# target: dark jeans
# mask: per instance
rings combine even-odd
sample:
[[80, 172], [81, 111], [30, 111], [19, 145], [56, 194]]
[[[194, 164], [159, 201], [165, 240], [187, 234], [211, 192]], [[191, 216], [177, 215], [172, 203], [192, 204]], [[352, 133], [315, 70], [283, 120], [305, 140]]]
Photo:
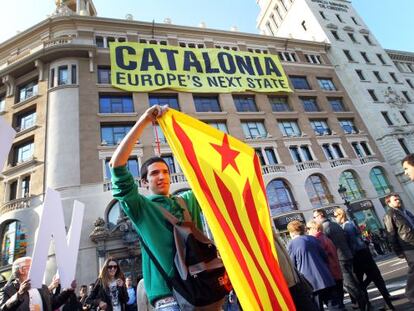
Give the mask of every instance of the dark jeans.
[[414, 304], [414, 250], [408, 250], [403, 252], [406, 259], [409, 269], [408, 268], [407, 279], [406, 289], [405, 293], [409, 301]]
[[[381, 275], [380, 271], [376, 263], [373, 258], [371, 253], [368, 248], [366, 248], [356, 252], [353, 265], [354, 267], [354, 272], [358, 280], [362, 285], [365, 291], [370, 283], [373, 282], [383, 297], [386, 304], [390, 307], [393, 305], [390, 299], [390, 295], [386, 287], [385, 282]], [[363, 279], [365, 274], [366, 276], [365, 280]]]
[[327, 288], [314, 292], [314, 297], [320, 311], [324, 311], [324, 305], [325, 303], [328, 308], [328, 310], [344, 310], [344, 308], [341, 304], [339, 300], [338, 294], [334, 285], [331, 287]]
[[367, 310], [369, 304], [367, 299], [368, 295], [366, 291], [364, 291], [361, 285], [358, 281], [353, 273], [353, 260], [352, 259], [348, 260], [341, 260], [339, 261], [343, 277], [343, 284], [346, 290], [352, 298], [356, 301], [358, 305], [361, 310]]
[[306, 294], [306, 293], [300, 285], [300, 283], [297, 284], [289, 288], [290, 293], [297, 310], [304, 311], [318, 311], [318, 309], [316, 305], [311, 296]]

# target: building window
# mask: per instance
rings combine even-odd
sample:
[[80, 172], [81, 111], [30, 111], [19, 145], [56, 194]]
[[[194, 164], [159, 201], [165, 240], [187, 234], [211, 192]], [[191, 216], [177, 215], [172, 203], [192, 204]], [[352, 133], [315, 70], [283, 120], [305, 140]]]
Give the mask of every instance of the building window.
[[295, 53], [293, 52], [279, 52], [278, 54], [280, 59], [282, 59], [284, 61], [293, 62], [297, 62], [297, 58]]
[[162, 155], [162, 159], [166, 162], [169, 169], [169, 173], [172, 174], [178, 173], [177, 172], [173, 156], [171, 155]]
[[280, 19], [280, 20], [284, 20], [283, 19], [279, 6], [275, 6], [275, 10], [278, 15]]
[[376, 78], [378, 82], [384, 82], [381, 76], [380, 77], [380, 73], [377, 71], [373, 71], [374, 75]]
[[254, 97], [248, 96], [233, 96], [233, 99], [237, 112], [257, 112], [258, 110], [255, 101]]
[[307, 178], [305, 184], [305, 188], [313, 208], [319, 208], [326, 205], [330, 204], [332, 201], [332, 197], [330, 193], [327, 185], [324, 179], [319, 175], [312, 175]]
[[30, 128], [36, 125], [36, 111], [34, 110], [24, 112], [20, 113], [15, 116], [15, 124], [14, 126], [17, 132], [19, 132]]
[[241, 122], [242, 128], [246, 139], [257, 138], [264, 138], [267, 136], [267, 132], [265, 128], [264, 123], [261, 121], [249, 121], [247, 122]]
[[370, 61], [368, 57], [366, 52], [360, 52], [361, 55], [366, 63], [370, 63]]
[[276, 28], [278, 28], [278, 24], [275, 18], [274, 14], [273, 13], [270, 17], [274, 24]]
[[196, 112], [220, 112], [221, 110], [218, 100], [218, 96], [194, 96], [194, 102], [196, 110]]
[[328, 101], [330, 105], [332, 110], [335, 112], [342, 112], [346, 111], [345, 106], [343, 102], [342, 98], [328, 98]]
[[356, 142], [352, 142], [352, 144], [351, 144], [357, 157], [361, 158], [365, 156], [361, 148], [360, 144]]
[[11, 201], [17, 199], [17, 193], [18, 181], [16, 180], [12, 182], [11, 181], [9, 188], [9, 200]]
[[313, 159], [312, 155], [308, 146], [299, 146], [301, 147], [295, 146], [290, 146], [289, 149], [292, 159], [297, 163], [301, 163], [305, 161], [312, 161]]
[[119, 144], [132, 127], [132, 125], [101, 125], [101, 144], [106, 145], [114, 145]]
[[107, 66], [98, 66], [97, 75], [98, 73], [98, 83], [101, 84], [111, 84], [111, 68]]
[[339, 22], [343, 23], [343, 21], [340, 15], [339, 14], [335, 14]]
[[334, 157], [337, 158], [344, 158], [344, 155], [340, 146], [338, 143], [334, 143], [333, 145], [332, 143], [332, 147], [334, 151]]
[[270, 22], [267, 22], [266, 25], [268, 30], [272, 36], [275, 36], [275, 34], [270, 24]]
[[335, 143], [331, 145], [329, 144], [323, 144], [322, 147], [323, 151], [325, 155], [328, 160], [332, 160], [337, 159], [344, 158], [344, 155], [340, 146], [338, 143]]
[[21, 222], [16, 220], [12, 221], [3, 226], [1, 238], [2, 243], [1, 246], [1, 266], [5, 266], [10, 265], [17, 259], [26, 256], [27, 238], [27, 233]]
[[36, 96], [38, 93], [38, 84], [35, 80], [24, 85], [18, 87], [18, 91], [19, 95], [18, 101], [20, 102], [30, 98], [31, 97]]
[[356, 39], [355, 38], [354, 34], [352, 33], [348, 33], [349, 38], [350, 38], [353, 43], [358, 43]]
[[223, 132], [228, 134], [228, 129], [225, 121], [222, 122], [218, 121], [217, 122], [213, 121], [208, 121], [207, 124]]
[[262, 166], [266, 165], [265, 158], [264, 160], [263, 154], [260, 148], [256, 148], [255, 150], [255, 154], [256, 154], [259, 160], [261, 166]]
[[363, 35], [363, 36], [368, 44], [373, 45], [373, 44], [369, 36], [370, 35]]
[[410, 124], [411, 122], [409, 118], [408, 117], [407, 113], [404, 111], [400, 111], [400, 113], [402, 117], [407, 124]]
[[167, 143], [167, 141], [163, 132], [161, 128], [157, 123], [153, 128], [154, 130], [154, 142], [159, 143], [163, 143], [163, 144]]
[[329, 160], [331, 160], [335, 159], [334, 155], [331, 149], [329, 144], [323, 144], [322, 147], [323, 153], [324, 151], [325, 157]]
[[358, 133], [358, 131], [354, 124], [353, 120], [349, 119], [341, 119], [343, 120], [339, 120], [339, 122], [345, 134], [353, 134]]
[[278, 164], [278, 161], [275, 153], [273, 148], [265, 148], [265, 152], [269, 165], [273, 165]]
[[346, 194], [347, 198], [351, 201], [356, 200], [363, 198], [363, 191], [361, 187], [359, 182], [352, 171], [344, 171], [341, 175], [339, 180], [339, 184], [343, 186], [347, 189]]
[[353, 62], [354, 62], [354, 60], [349, 50], [343, 50], [343, 51], [345, 55], [348, 60], [348, 61]]
[[311, 125], [316, 135], [330, 135], [331, 133], [331, 131], [326, 121], [327, 120], [311, 120]]
[[288, 101], [288, 97], [284, 96], [271, 96], [273, 97], [269, 97], [269, 99], [272, 111], [275, 112], [287, 112], [292, 111], [292, 110], [289, 105]]
[[283, 135], [284, 136], [296, 137], [301, 135], [301, 131], [298, 125], [297, 121], [293, 120], [280, 120], [282, 121], [278, 121], [279, 128]]
[[368, 92], [374, 102], [378, 102], [378, 98], [375, 93], [375, 90], [371, 89], [368, 89]]
[[294, 200], [294, 198], [290, 189], [284, 180], [280, 179], [274, 179], [267, 185], [266, 190], [267, 197], [269, 201], [269, 205], [271, 214], [273, 216], [287, 212], [297, 210], [297, 205]]
[[320, 111], [320, 110], [317, 103], [316, 98], [306, 97], [300, 97], [300, 99], [301, 101], [305, 112], [316, 112]]
[[177, 95], [164, 95], [159, 94], [161, 95], [149, 95], [149, 106], [158, 105], [162, 106], [165, 105], [169, 106], [169, 107], [179, 111], [180, 109]]
[[323, 11], [319, 11], [319, 12], [321, 16], [324, 20], [328, 20], [327, 19]]
[[292, 84], [295, 89], [300, 89], [309, 90], [311, 89], [306, 77], [302, 76], [289, 76], [290, 80]]
[[338, 31], [334, 31], [332, 30], [331, 32], [334, 38], [338, 41], [340, 41], [341, 40], [337, 32]]
[[305, 55], [306, 59], [308, 63], [315, 64], [322, 64], [321, 58], [320, 55], [306, 54]]
[[26, 175], [21, 181], [21, 191], [20, 196], [21, 198], [25, 198], [29, 197], [30, 193], [30, 175]]
[[367, 143], [363, 141], [364, 142], [360, 142], [360, 144], [365, 154], [365, 156], [369, 156], [372, 155], [371, 149], [369, 147]]
[[399, 83], [399, 82], [395, 74], [396, 73], [389, 73], [392, 79], [395, 83]]
[[385, 65], [386, 63], [384, 60], [382, 55], [381, 54], [377, 54], [376, 53], [377, 57], [381, 63], [381, 64]]
[[364, 75], [363, 74], [362, 70], [355, 70], [358, 76], [361, 81], [366, 81], [366, 79]]
[[99, 100], [99, 112], [102, 113], [130, 113], [134, 112], [133, 101], [132, 96], [130, 95], [119, 96], [111, 95], [100, 95]]
[[398, 141], [401, 147], [405, 153], [407, 155], [411, 153], [406, 144], [405, 143], [404, 139], [402, 138], [400, 139], [398, 139]]
[[104, 47], [104, 38], [101, 36], [96, 36], [95, 39], [95, 43], [97, 47], [102, 48]]
[[391, 119], [389, 117], [388, 112], [384, 111], [381, 112], [381, 113], [383, 117], [388, 125], [393, 125], [393, 123]]
[[59, 66], [58, 69], [58, 85], [65, 85], [69, 83], [68, 78], [68, 66], [66, 65], [64, 66]]
[[392, 192], [392, 188], [390, 183], [389, 183], [388, 179], [385, 174], [383, 169], [379, 167], [375, 167], [371, 170], [370, 175], [370, 179], [375, 188], [376, 191], [379, 196], [384, 196], [387, 194]]
[[13, 148], [13, 158], [12, 165], [14, 166], [21, 163], [31, 160], [33, 158], [34, 150], [34, 144], [33, 139], [29, 141], [18, 145]]
[[319, 85], [322, 90], [331, 91], [335, 91], [337, 90], [332, 80], [333, 79], [325, 78], [317, 78]]
[[351, 18], [355, 25], [359, 25], [355, 18], [356, 17], [351, 17]]
[[50, 71], [50, 76], [49, 80], [50, 88], [53, 88], [54, 86], [55, 80], [54, 82], [55, 76], [55, 68], [52, 68]]
[[[138, 159], [136, 158], [131, 158], [127, 160], [126, 167], [133, 177], [138, 178], [139, 178], [140, 175], [139, 170]], [[110, 160], [111, 159], [106, 159], [105, 162], [105, 179], [111, 180], [111, 173], [109, 164]]]
[[405, 98], [408, 102], [411, 102], [411, 98], [409, 96], [407, 91], [402, 91], [402, 93]]
[[77, 66], [75, 65], [71, 65], [71, 83], [73, 84], [77, 84]]
[[[414, 89], [414, 86], [410, 79], [406, 79], [407, 84], [413, 89]], [[0, 99], [1, 101], [1, 97]]]

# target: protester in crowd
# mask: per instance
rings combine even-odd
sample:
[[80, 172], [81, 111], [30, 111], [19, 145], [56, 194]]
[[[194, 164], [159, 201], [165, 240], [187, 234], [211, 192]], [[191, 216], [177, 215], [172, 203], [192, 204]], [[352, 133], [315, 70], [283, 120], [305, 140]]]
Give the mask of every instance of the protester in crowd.
[[154, 310], [150, 303], [149, 302], [148, 297], [146, 293], [144, 283], [144, 279], [140, 279], [138, 282], [137, 287], [136, 294], [137, 292], [137, 307], [138, 311], [150, 311]]
[[[79, 293], [78, 300], [82, 306], [85, 304], [86, 299], [88, 295], [88, 289], [87, 285], [81, 285]], [[83, 310], [87, 310], [87, 308], [83, 307]]]
[[322, 247], [327, 255], [328, 261], [328, 267], [335, 281], [336, 286], [335, 287], [338, 298], [340, 304], [340, 308], [344, 306], [342, 298], [344, 296], [343, 289], [343, 279], [336, 248], [332, 241], [323, 233], [323, 229], [322, 225], [314, 220], [310, 220], [307, 224], [308, 233], [318, 239]]
[[385, 201], [388, 206], [388, 208], [383, 220], [385, 227], [387, 231], [389, 240], [392, 247], [397, 256], [406, 260], [408, 265], [407, 281], [405, 293], [410, 302], [414, 304], [414, 216], [411, 212], [404, 208], [402, 206], [400, 198], [398, 194], [392, 193], [385, 196]]
[[[334, 212], [335, 219], [342, 227], [347, 235], [350, 246], [354, 256], [353, 267], [355, 275], [365, 291], [370, 283], [373, 282], [383, 297], [389, 310], [393, 310], [395, 309], [391, 301], [391, 296], [386, 287], [385, 282], [376, 263], [373, 258], [369, 249], [366, 244], [362, 239], [360, 230], [352, 221], [348, 220], [345, 210], [337, 207]], [[366, 279], [364, 281], [364, 275], [366, 275]]]
[[412, 181], [414, 181], [414, 154], [410, 154], [406, 156], [401, 162], [402, 165], [404, 170], [404, 174]]
[[298, 271], [293, 265], [288, 253], [283, 243], [277, 233], [273, 229], [273, 239], [278, 259], [279, 266], [284, 277], [286, 281], [292, 298], [297, 310], [306, 311], [317, 311], [318, 308], [313, 299], [313, 288], [308, 287], [308, 282], [302, 279], [301, 278]]
[[62, 311], [82, 311], [83, 309], [83, 307], [75, 293], [73, 292], [65, 303], [63, 307], [62, 306]]
[[[345, 288], [350, 295], [357, 303], [361, 310], [370, 310], [370, 302], [366, 299], [367, 295], [353, 273], [353, 257], [352, 252], [348, 243], [347, 237], [344, 231], [337, 223], [333, 222], [327, 218], [326, 211], [323, 209], [318, 209], [314, 211], [313, 216], [314, 220], [321, 224], [322, 224], [324, 234], [329, 238], [330, 238], [336, 247], [343, 278], [343, 283]], [[343, 302], [343, 297], [340, 298]]]
[[0, 291], [0, 310], [5, 311], [21, 311], [36, 310], [51, 311], [57, 309], [65, 303], [76, 287], [76, 281], [72, 281], [71, 288], [63, 290], [59, 295], [55, 296], [51, 295], [48, 288], [45, 284], [39, 289], [31, 288], [31, 283], [28, 275], [31, 264], [31, 257], [22, 257], [15, 260], [12, 265], [12, 277], [9, 281]]
[[[146, 196], [139, 194], [133, 177], [127, 169], [126, 164], [135, 145], [145, 128], [154, 122], [165, 112], [168, 107], [155, 105], [146, 110], [122, 141], [116, 150], [110, 162], [114, 196], [120, 203], [123, 210], [130, 219], [152, 253], [158, 260], [163, 270], [167, 272], [171, 278], [174, 272], [173, 266], [174, 262], [173, 237], [170, 225], [159, 211], [156, 206], [164, 208], [181, 221], [184, 220], [184, 210], [176, 196], [170, 194], [170, 174], [168, 164], [161, 157], [153, 157], [145, 161], [141, 167], [141, 184], [149, 191], [150, 195]], [[142, 263], [145, 286], [150, 302], [154, 305], [156, 310], [162, 310], [166, 308], [170, 310], [179, 310], [178, 304], [172, 294], [171, 288], [169, 287], [153, 261], [145, 250], [143, 250]], [[192, 190], [180, 194], [193, 221], [198, 229], [202, 230], [201, 211]]]
[[86, 299], [86, 305], [102, 310], [111, 311], [126, 311], [126, 304], [128, 300], [128, 296], [127, 289], [125, 285], [125, 278], [116, 260], [111, 257], [105, 261], [99, 274], [99, 276], [95, 283], [94, 287]]
[[128, 311], [135, 311], [137, 310], [136, 291], [136, 290], [132, 283], [132, 278], [129, 276], [128, 276], [125, 281], [129, 298], [127, 302], [126, 309]]
[[296, 220], [289, 223], [287, 228], [292, 239], [289, 243], [288, 248], [288, 252], [293, 263], [296, 268], [313, 286], [313, 294], [320, 311], [324, 310], [323, 304], [326, 303], [330, 307], [339, 306], [339, 302], [335, 294], [335, 282], [329, 270], [327, 256], [317, 239], [313, 236], [305, 235], [305, 225], [299, 221]]

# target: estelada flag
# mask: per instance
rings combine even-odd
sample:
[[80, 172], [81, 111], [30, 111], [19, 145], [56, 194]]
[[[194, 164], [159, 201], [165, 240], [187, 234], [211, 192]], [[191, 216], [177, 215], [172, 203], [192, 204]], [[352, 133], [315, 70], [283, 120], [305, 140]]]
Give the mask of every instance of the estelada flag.
[[286, 282], [280, 270], [274, 245], [267, 201], [259, 160], [253, 149], [240, 141], [202, 122], [170, 108], [158, 121], [165, 136], [189, 183], [202, 209], [211, 230], [230, 279], [244, 310], [295, 310]]

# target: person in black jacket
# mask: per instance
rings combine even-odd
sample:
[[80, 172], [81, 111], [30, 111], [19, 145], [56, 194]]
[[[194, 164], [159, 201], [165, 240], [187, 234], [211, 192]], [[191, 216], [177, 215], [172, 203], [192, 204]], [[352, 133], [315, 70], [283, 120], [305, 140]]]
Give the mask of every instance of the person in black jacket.
[[108, 258], [105, 262], [95, 283], [94, 287], [86, 299], [85, 304], [88, 307], [93, 307], [98, 309], [96, 310], [117, 311], [126, 311], [126, 304], [128, 300], [128, 295], [125, 283], [125, 277], [120, 268], [116, 260], [112, 258]]
[[388, 206], [388, 210], [383, 219], [391, 246], [398, 257], [403, 258], [407, 261], [409, 268], [407, 275], [407, 281], [405, 294], [411, 303], [414, 303], [414, 215], [406, 209], [402, 207], [399, 195], [397, 194], [393, 193], [385, 196], [385, 201]]
[[76, 287], [76, 281], [73, 281], [70, 289], [65, 289], [58, 296], [53, 296], [46, 285], [42, 285], [40, 289], [31, 288], [30, 279], [27, 279], [31, 264], [31, 257], [22, 257], [14, 260], [12, 267], [12, 278], [0, 291], [0, 311], [19, 311], [36, 310], [42, 307], [43, 311], [52, 311], [64, 304], [71, 294], [73, 294]]

